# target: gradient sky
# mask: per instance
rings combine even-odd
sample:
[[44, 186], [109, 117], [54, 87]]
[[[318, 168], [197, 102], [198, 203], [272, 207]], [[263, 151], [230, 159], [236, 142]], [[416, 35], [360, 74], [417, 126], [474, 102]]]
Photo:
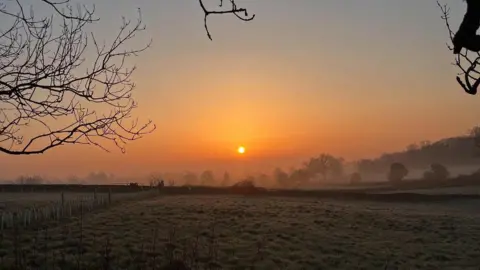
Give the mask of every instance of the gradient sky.
[[[61, 176], [103, 170], [120, 175], [143, 175], [153, 171], [211, 168], [216, 169], [240, 168], [246, 170], [264, 168], [268, 172], [274, 165], [289, 166], [314, 154], [326, 152], [352, 159], [375, 156], [383, 152], [402, 149], [409, 143], [426, 139], [433, 140], [462, 133], [480, 120], [480, 100], [476, 97], [465, 94], [455, 81], [456, 69], [451, 64], [454, 58], [446, 47], [447, 33], [435, 0], [246, 0], [237, 2], [257, 15], [249, 24], [238, 20], [233, 16], [212, 16], [208, 19], [213, 41], [208, 40], [203, 27], [203, 13], [196, 0], [107, 0], [97, 1], [85, 0], [86, 5], [96, 2], [97, 16], [102, 17], [94, 32], [109, 39], [118, 27], [122, 14], [134, 20], [137, 8], [141, 8], [148, 31], [137, 40], [144, 43], [153, 38], [153, 47], [131, 62], [139, 66], [134, 78], [137, 84], [135, 96], [139, 104], [136, 115], [145, 120], [152, 119], [157, 125], [156, 132], [128, 145], [126, 154], [106, 153], [99, 149], [80, 146], [67, 146], [36, 156], [21, 157], [0, 155], [2, 174], [7, 177], [27, 173]], [[466, 8], [461, 0], [443, 2], [451, 5], [452, 25], [456, 30]], [[234, 152], [239, 143], [246, 146], [248, 154], [240, 158]]]

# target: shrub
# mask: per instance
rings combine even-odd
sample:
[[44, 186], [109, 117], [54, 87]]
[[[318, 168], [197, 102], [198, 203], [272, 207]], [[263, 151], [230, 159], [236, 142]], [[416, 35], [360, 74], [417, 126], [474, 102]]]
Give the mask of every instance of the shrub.
[[398, 182], [403, 180], [408, 174], [408, 170], [402, 163], [396, 162], [391, 164], [389, 173], [388, 174], [388, 180], [391, 182]]
[[435, 163], [431, 165], [431, 169], [437, 179], [442, 180], [443, 180], [447, 179], [450, 175], [450, 173], [446, 167], [446, 166], [443, 165], [438, 163]]
[[444, 165], [437, 163], [432, 163], [429, 170], [424, 173], [424, 179], [427, 180], [446, 180], [450, 175], [449, 171], [448, 170]]
[[255, 186], [254, 181], [250, 180], [246, 179], [248, 180], [243, 180], [238, 182], [233, 185], [232, 184], [232, 188], [255, 188]]
[[260, 187], [256, 187], [254, 179], [253, 179], [250, 177], [246, 179], [238, 182], [231, 186], [230, 189], [235, 193], [243, 193], [248, 194], [255, 193], [263, 191], [265, 191], [265, 189]]

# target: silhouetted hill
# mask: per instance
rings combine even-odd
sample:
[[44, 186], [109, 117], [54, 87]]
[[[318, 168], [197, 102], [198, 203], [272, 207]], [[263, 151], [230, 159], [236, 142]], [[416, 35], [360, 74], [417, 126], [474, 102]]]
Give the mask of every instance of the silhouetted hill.
[[357, 162], [358, 170], [362, 173], [368, 174], [371, 173], [385, 173], [393, 162], [401, 162], [411, 170], [416, 170], [425, 169], [433, 163], [440, 163], [448, 167], [465, 166], [472, 166], [480, 164], [480, 150], [475, 144], [474, 138], [467, 136], [460, 136], [440, 140], [432, 143], [428, 142], [423, 142], [419, 144], [413, 144], [408, 146], [406, 150], [392, 153], [387, 153], [375, 159], [362, 159]]

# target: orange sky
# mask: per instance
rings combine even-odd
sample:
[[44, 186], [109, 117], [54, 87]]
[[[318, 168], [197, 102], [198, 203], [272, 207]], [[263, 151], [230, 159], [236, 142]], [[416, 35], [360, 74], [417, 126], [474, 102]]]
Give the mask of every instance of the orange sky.
[[[242, 23], [229, 16], [212, 17], [209, 24], [214, 40], [209, 41], [204, 31], [202, 13], [196, 1], [145, 1], [135, 4], [141, 7], [148, 27], [146, 35], [137, 37], [140, 43], [152, 37], [154, 42], [152, 48], [131, 62], [139, 67], [134, 77], [137, 86], [135, 96], [140, 105], [135, 114], [144, 120], [153, 119], [158, 129], [143, 139], [127, 145], [127, 154], [105, 152], [80, 146], [63, 147], [39, 156], [19, 157], [0, 155], [2, 170], [6, 177], [27, 173], [63, 176], [101, 170], [128, 175], [145, 175], [152, 171], [173, 171], [204, 168], [253, 170], [294, 165], [312, 155], [327, 152], [350, 159], [374, 156], [383, 152], [402, 149], [409, 143], [428, 139], [433, 140], [462, 133], [479, 121], [480, 107], [476, 98], [463, 93], [455, 81], [456, 70], [451, 64], [453, 57], [445, 46], [447, 36], [434, 1], [395, 0], [375, 1], [304, 1], [296, 6], [290, 1], [248, 1], [248, 8], [258, 15], [251, 23]], [[118, 26], [120, 14], [116, 14], [109, 8], [111, 0], [97, 6], [98, 15], [103, 18], [96, 30], [108, 40], [112, 27]], [[136, 6], [125, 0], [116, 2], [122, 15], [134, 16]], [[465, 7], [460, 3], [452, 3], [452, 24], [456, 27]], [[239, 158], [235, 151], [240, 143], [248, 148], [246, 155]]]

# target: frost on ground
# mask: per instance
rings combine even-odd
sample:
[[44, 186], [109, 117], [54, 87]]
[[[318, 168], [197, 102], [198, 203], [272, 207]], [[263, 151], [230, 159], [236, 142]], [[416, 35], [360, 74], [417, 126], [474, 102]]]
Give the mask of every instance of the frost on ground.
[[[363, 202], [298, 198], [244, 197], [240, 196], [166, 196], [143, 201], [131, 202], [85, 216], [82, 221], [82, 259], [90, 262], [100, 260], [105, 249], [102, 244], [107, 240], [112, 250], [110, 259], [118, 266], [126, 266], [143, 259], [145, 265], [151, 264], [153, 259], [159, 262], [174, 259], [185, 259], [197, 251], [195, 260], [213, 263], [222, 269], [245, 269], [253, 266], [257, 269], [399, 269], [477, 269], [480, 264], [480, 213], [475, 201], [431, 203], [395, 203]], [[61, 249], [66, 250], [67, 256], [78, 257], [79, 222], [72, 222], [67, 227], [48, 229], [49, 254], [59, 254]], [[25, 233], [21, 238], [34, 239], [31, 234]], [[39, 261], [44, 256], [38, 251]], [[23, 240], [32, 245], [34, 241]]]

